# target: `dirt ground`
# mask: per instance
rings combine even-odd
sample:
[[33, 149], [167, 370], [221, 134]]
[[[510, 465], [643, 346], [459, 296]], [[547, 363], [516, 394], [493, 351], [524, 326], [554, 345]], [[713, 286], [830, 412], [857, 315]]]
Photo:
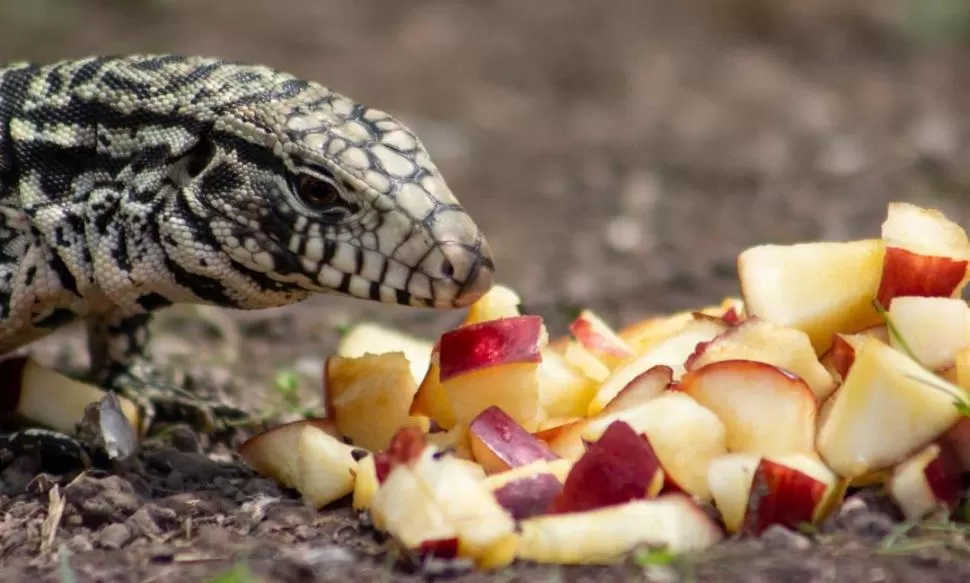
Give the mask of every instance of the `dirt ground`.
[[[742, 249], [759, 243], [877, 236], [889, 200], [907, 200], [936, 207], [969, 226], [970, 144], [970, 24], [959, 13], [935, 20], [900, 0], [680, 0], [549, 0], [476, 2], [469, 0], [142, 0], [6, 0], [0, 4], [0, 60], [48, 60], [97, 53], [164, 51], [211, 54], [281, 66], [410, 121], [425, 141], [458, 196], [485, 229], [496, 257], [499, 279], [521, 292], [530, 311], [545, 315], [553, 333], [561, 333], [573, 306], [590, 306], [618, 325], [653, 313], [709, 304], [736, 292], [735, 258]], [[970, 547], [958, 529], [914, 537], [899, 530], [898, 517], [872, 496], [854, 499], [816, 536], [775, 531], [758, 540], [732, 541], [712, 553], [667, 565], [572, 568], [519, 565], [487, 575], [402, 567], [345, 506], [317, 513], [221, 452], [211, 455], [204, 438], [182, 430], [168, 443], [148, 447], [144, 475], [42, 474], [30, 459], [5, 460], [0, 476], [0, 581], [203, 581], [241, 563], [266, 581], [419, 580], [434, 573], [461, 581], [599, 581], [627, 580], [738, 582], [881, 581], [970, 581]], [[461, 314], [442, 314], [322, 297], [291, 308], [248, 313], [173, 308], [157, 323], [157, 359], [258, 411], [278, 404], [272, 381], [279, 371], [296, 371], [308, 406], [320, 401], [320, 369], [343, 324], [369, 318], [430, 336], [457, 322]], [[36, 358], [59, 367], [83, 366], [87, 358], [76, 329], [36, 344]], [[63, 511], [57, 530], [44, 526], [52, 509]], [[923, 7], [959, 3], [925, 0]], [[56, 482], [62, 501], [49, 494]]]

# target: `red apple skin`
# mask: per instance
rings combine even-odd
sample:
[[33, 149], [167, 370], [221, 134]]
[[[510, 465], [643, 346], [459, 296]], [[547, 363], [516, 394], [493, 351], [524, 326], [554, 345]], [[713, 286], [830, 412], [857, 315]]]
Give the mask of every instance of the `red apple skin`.
[[737, 307], [732, 306], [723, 314], [722, 319], [730, 325], [735, 326], [742, 322], [742, 318], [736, 308]]
[[[527, 431], [499, 407], [494, 405], [481, 412], [469, 425], [469, 432], [472, 439], [479, 441], [480, 445], [490, 451], [505, 467], [492, 469], [492, 471], [502, 471], [530, 463], [542, 459], [552, 461], [560, 458], [542, 442]], [[473, 443], [473, 452], [478, 445]]]
[[432, 557], [442, 559], [453, 559], [458, 556], [459, 546], [459, 540], [455, 537], [450, 538], [423, 541], [415, 553], [421, 557]]
[[661, 469], [660, 463], [646, 436], [637, 434], [625, 421], [614, 421], [604, 432], [596, 442], [589, 444], [586, 452], [575, 462], [566, 479], [562, 491], [552, 503], [550, 513], [581, 512], [646, 498], [650, 487]]
[[830, 357], [832, 365], [836, 372], [844, 379], [854, 361], [855, 355], [855, 348], [840, 334], [834, 334], [833, 341], [830, 350]]
[[595, 328], [592, 321], [582, 314], [569, 325], [570, 333], [587, 348], [602, 352], [621, 359], [631, 356], [631, 352], [625, 346], [619, 345], [609, 339], [602, 336]]
[[556, 476], [550, 473], [545, 473], [514, 480], [495, 490], [493, 494], [500, 505], [508, 511], [515, 520], [522, 520], [534, 516], [545, 514], [562, 491], [563, 485]]
[[940, 439], [941, 447], [949, 448], [953, 453], [961, 472], [970, 472], [970, 417], [962, 417], [959, 421], [946, 432]]
[[948, 443], [939, 439], [936, 444], [940, 447], [939, 454], [924, 468], [924, 475], [936, 499], [945, 505], [951, 511], [955, 510], [960, 501], [964, 486], [962, 477], [963, 468], [956, 450]]
[[451, 378], [487, 367], [501, 364], [535, 362], [541, 362], [540, 342], [542, 326], [542, 317], [533, 315], [527, 315], [483, 322], [454, 329], [444, 333], [439, 340], [439, 380], [444, 383]]
[[416, 426], [406, 426], [397, 431], [392, 438], [386, 450], [375, 454], [375, 463], [379, 481], [398, 465], [408, 465], [417, 460], [428, 445], [425, 434]]
[[956, 260], [951, 258], [920, 255], [897, 247], [887, 247], [885, 251], [882, 276], [877, 296], [878, 301], [887, 310], [892, 299], [899, 296], [950, 297], [965, 277], [968, 264], [967, 260]]
[[744, 521], [740, 529], [742, 533], [758, 536], [773, 524], [795, 529], [800, 523], [811, 521], [827, 490], [827, 485], [799, 471], [763, 458], [754, 474]]
[[710, 345], [724, 334], [730, 332], [730, 329], [708, 341], [702, 341], [697, 344], [694, 350], [687, 358], [684, 363], [684, 368], [687, 370], [692, 370], [696, 361]]

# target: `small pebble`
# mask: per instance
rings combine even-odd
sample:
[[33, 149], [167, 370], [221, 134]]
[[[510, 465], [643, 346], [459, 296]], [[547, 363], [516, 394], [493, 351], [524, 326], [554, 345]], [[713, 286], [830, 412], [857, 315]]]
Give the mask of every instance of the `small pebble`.
[[122, 523], [114, 523], [106, 526], [97, 534], [95, 542], [98, 547], [110, 550], [115, 550], [120, 548], [132, 539], [132, 534], [128, 527]]
[[773, 525], [762, 533], [761, 538], [767, 548], [782, 549], [794, 549], [803, 550], [811, 547], [811, 542], [809, 538], [804, 535], [779, 525]]

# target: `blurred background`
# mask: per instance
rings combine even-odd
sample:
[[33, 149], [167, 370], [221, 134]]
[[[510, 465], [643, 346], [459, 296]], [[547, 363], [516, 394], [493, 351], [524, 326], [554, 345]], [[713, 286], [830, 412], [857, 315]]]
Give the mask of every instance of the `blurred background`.
[[[491, 0], [0, 0], [0, 55], [7, 60], [49, 60], [99, 53], [162, 51], [206, 54], [269, 64], [312, 79], [409, 122], [426, 143], [457, 195], [485, 230], [496, 255], [499, 280], [519, 291], [529, 309], [546, 316], [554, 332], [561, 332], [574, 306], [592, 306], [617, 326], [654, 313], [719, 302], [724, 295], [737, 293], [735, 259], [743, 249], [754, 244], [877, 236], [890, 199], [934, 206], [969, 226], [970, 147], [970, 2], [963, 0]], [[322, 352], [333, 342], [333, 326], [362, 317], [378, 318], [417, 331], [439, 331], [459, 317], [324, 299], [266, 314], [236, 314], [245, 334], [272, 341], [258, 353], [285, 360]]]

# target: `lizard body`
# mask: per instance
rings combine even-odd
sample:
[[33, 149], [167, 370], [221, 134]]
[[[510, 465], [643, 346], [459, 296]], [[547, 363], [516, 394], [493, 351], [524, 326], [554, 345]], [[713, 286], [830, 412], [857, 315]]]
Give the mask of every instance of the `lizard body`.
[[92, 376], [108, 388], [150, 375], [147, 326], [153, 311], [177, 303], [209, 304], [227, 308], [256, 309], [289, 305], [320, 293], [337, 293], [380, 302], [439, 308], [466, 307], [491, 288], [493, 264], [486, 240], [451, 192], [419, 139], [395, 117], [351, 100], [320, 85], [271, 68], [174, 54], [84, 58], [45, 65], [18, 63], [0, 69], [0, 355], [14, 351], [78, 319], [87, 321]]

